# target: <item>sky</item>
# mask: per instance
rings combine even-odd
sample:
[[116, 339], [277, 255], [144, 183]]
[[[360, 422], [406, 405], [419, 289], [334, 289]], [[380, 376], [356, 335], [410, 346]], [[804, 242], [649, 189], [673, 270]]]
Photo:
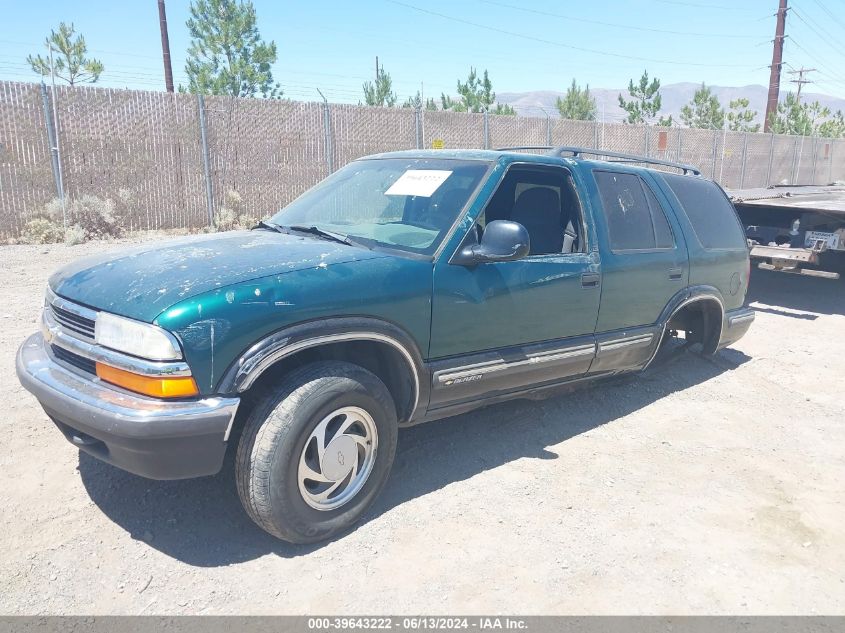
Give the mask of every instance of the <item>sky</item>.
[[[278, 44], [278, 60], [272, 71], [288, 99], [318, 101], [317, 87], [333, 102], [356, 103], [362, 99], [361, 84], [375, 75], [375, 57], [390, 74], [401, 101], [421, 89], [426, 97], [455, 93], [457, 79], [465, 79], [471, 66], [488, 70], [496, 92], [564, 91], [573, 79], [600, 88], [623, 88], [646, 69], [664, 83], [699, 82], [723, 86], [768, 85], [777, 0], [473, 0], [323, 0], [308, 2], [254, 0], [261, 36]], [[157, 0], [0, 0], [0, 79], [38, 81], [26, 63], [28, 53], [44, 53], [44, 37], [63, 20], [73, 22], [86, 39], [90, 53], [106, 66], [99, 84], [105, 87], [164, 90]], [[785, 51], [786, 69], [817, 68], [808, 77], [816, 82], [804, 90], [845, 98], [845, 0], [790, 0]], [[175, 83], [187, 84], [184, 67], [189, 39], [186, 24], [189, 0], [166, 0]]]

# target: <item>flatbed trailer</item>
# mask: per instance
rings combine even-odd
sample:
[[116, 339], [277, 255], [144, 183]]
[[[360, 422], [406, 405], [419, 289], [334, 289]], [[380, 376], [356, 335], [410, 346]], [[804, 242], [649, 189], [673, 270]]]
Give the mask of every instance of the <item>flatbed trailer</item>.
[[751, 251], [752, 259], [759, 260], [758, 267], [762, 269], [838, 280], [845, 271], [845, 185], [824, 186], [775, 186], [763, 189], [732, 190], [728, 193], [744, 226]]

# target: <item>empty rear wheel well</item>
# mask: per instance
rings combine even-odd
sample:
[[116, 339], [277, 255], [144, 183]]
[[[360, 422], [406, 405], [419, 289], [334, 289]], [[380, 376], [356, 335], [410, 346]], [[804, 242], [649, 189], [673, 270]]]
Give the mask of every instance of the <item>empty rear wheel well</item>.
[[722, 306], [716, 299], [702, 298], [691, 301], [674, 312], [667, 323], [666, 331], [676, 331], [681, 330], [685, 332], [687, 342], [701, 344], [705, 354], [712, 354], [716, 352], [721, 337], [723, 314]]

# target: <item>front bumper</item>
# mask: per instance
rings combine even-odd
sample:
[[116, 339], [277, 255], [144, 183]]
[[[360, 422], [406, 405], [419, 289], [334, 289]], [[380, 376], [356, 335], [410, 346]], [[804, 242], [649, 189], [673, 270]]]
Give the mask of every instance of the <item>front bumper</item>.
[[52, 356], [41, 333], [29, 337], [19, 349], [16, 362], [17, 375], [22, 385], [36, 397], [49, 417], [54, 421], [68, 440], [82, 450], [104, 461], [135, 474], [154, 479], [179, 479], [215, 474], [222, 468], [229, 433], [240, 401], [236, 398], [217, 397], [186, 401], [165, 401], [129, 393], [102, 382], [94, 376], [84, 375], [57, 362]]

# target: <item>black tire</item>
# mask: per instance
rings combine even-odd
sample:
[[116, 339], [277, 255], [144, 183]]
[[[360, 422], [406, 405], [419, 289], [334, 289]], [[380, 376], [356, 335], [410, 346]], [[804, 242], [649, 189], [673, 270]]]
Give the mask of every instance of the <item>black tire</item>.
[[[239, 497], [248, 515], [264, 530], [283, 540], [300, 544], [325, 540], [351, 527], [370, 506], [386, 483], [395, 454], [398, 432], [396, 408], [388, 389], [378, 377], [360, 366], [341, 361], [324, 361], [306, 365], [291, 372], [280, 383], [260, 394], [245, 424], [236, 455], [236, 478]], [[373, 466], [365, 484], [347, 503], [333, 510], [317, 510], [308, 505], [300, 492], [297, 473], [302, 452], [312, 432], [323, 418], [342, 407], [358, 407], [368, 412], [375, 423], [378, 439]]]

